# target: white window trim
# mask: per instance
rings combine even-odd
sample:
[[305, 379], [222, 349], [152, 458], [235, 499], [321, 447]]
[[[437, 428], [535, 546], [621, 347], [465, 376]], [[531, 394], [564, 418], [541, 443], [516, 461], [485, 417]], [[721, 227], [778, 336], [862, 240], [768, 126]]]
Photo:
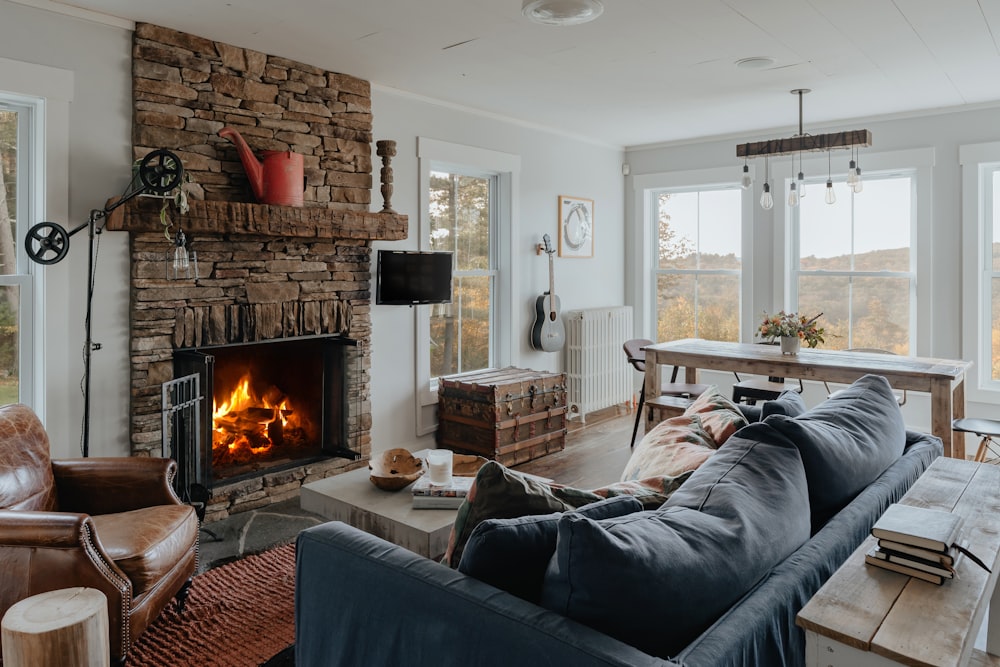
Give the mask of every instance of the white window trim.
[[[916, 302], [915, 313], [911, 313], [911, 326], [914, 332], [914, 356], [930, 356], [933, 314], [932, 307], [933, 268], [932, 263], [932, 179], [935, 156], [935, 148], [918, 148], [905, 150], [876, 153], [863, 152], [860, 159], [863, 177], [866, 172], [889, 172], [896, 171], [913, 173], [916, 197], [914, 205], [915, 227], [914, 240], [915, 244]], [[792, 159], [783, 159], [772, 163], [774, 182], [781, 185], [774, 199], [781, 204], [774, 207], [774, 265], [772, 302], [789, 309], [794, 292], [791, 282], [795, 239], [791, 233], [790, 210], [787, 204], [788, 187], [793, 175]], [[802, 160], [802, 169], [807, 175], [828, 174], [828, 158], [824, 155]], [[845, 168], [841, 163], [833, 173], [835, 178], [843, 179]], [[847, 158], [847, 152], [833, 154], [843, 164]], [[799, 162], [796, 158], [794, 170], [797, 174]]]
[[[0, 94], [6, 93], [20, 104], [32, 106], [36, 114], [31, 140], [36, 158], [32, 164], [29, 191], [21, 194], [28, 197], [28, 218], [20, 224], [31, 225], [44, 220], [65, 221], [69, 219], [69, 174], [70, 104], [73, 99], [74, 75], [72, 71], [8, 59], [0, 57]], [[68, 354], [55, 352], [60, 346], [48, 344], [50, 335], [46, 326], [46, 310], [65, 313], [68, 306], [67, 297], [63, 295], [57, 299], [47, 296], [44, 267], [30, 262], [28, 269], [34, 277], [34, 290], [29, 296], [33, 306], [30, 338], [33, 343], [30, 358], [32, 383], [30, 388], [25, 388], [31, 406], [44, 424], [46, 420], [47, 366], [56, 369], [65, 368], [69, 362]]]
[[959, 160], [962, 171], [962, 235], [963, 241], [962, 298], [962, 358], [974, 360], [974, 369], [966, 386], [966, 399], [978, 402], [996, 402], [1000, 396], [1000, 390], [991, 378], [991, 323], [987, 317], [990, 296], [984, 288], [982, 277], [985, 267], [984, 263], [987, 254], [985, 224], [993, 224], [985, 218], [992, 213], [985, 199], [986, 187], [984, 181], [987, 168], [1000, 165], [1000, 141], [959, 146]]
[[[638, 222], [630, 231], [630, 246], [639, 250], [633, 256], [639, 258], [632, 266], [631, 284], [635, 286], [631, 299], [635, 316], [635, 330], [640, 337], [655, 339], [656, 305], [655, 291], [651, 277], [654, 273], [654, 249], [658, 232], [655, 225], [649, 224], [656, 209], [654, 193], [667, 189], [689, 189], [739, 185], [742, 170], [729, 168], [712, 168], [696, 170], [666, 172], [638, 175], [632, 178], [633, 211]], [[753, 331], [753, 314], [745, 305], [752, 303], [753, 277], [753, 236], [754, 204], [753, 189], [741, 191], [741, 248], [740, 337], [744, 338]], [[755, 168], [750, 165], [751, 177]]]
[[[498, 278], [495, 284], [496, 296], [495, 321], [511, 325], [494, 328], [495, 342], [494, 359], [497, 366], [509, 365], [513, 356], [513, 332], [521, 330], [522, 311], [514, 306], [514, 276], [518, 275], [518, 253], [513, 252], [513, 241], [519, 237], [519, 220], [515, 203], [519, 200], [520, 156], [477, 147], [451, 143], [424, 137], [417, 137], [417, 154], [419, 166], [419, 195], [418, 249], [429, 250], [430, 212], [429, 194], [431, 165], [453, 165], [478, 172], [496, 174], [498, 178], [498, 189], [495, 200], [498, 224], [496, 243]], [[429, 306], [414, 306], [415, 325], [416, 429], [418, 437], [428, 434], [437, 428], [436, 416], [427, 407], [436, 405], [438, 397], [437, 383], [431, 379], [429, 355], [424, 352], [429, 348], [430, 316]]]

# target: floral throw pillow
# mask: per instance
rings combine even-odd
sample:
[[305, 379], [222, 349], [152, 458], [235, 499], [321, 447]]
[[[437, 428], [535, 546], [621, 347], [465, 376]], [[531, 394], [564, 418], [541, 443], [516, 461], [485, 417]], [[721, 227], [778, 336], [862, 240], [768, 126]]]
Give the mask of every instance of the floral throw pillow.
[[715, 452], [715, 444], [711, 436], [702, 428], [699, 417], [682, 415], [665, 420], [658, 424], [646, 434], [636, 446], [620, 478], [622, 482], [636, 481], [659, 477], [676, 478], [684, 473], [695, 470]]
[[709, 435], [714, 443], [714, 447], [718, 447], [725, 443], [728, 438], [741, 428], [749, 424], [736, 405], [719, 391], [717, 387], [713, 385], [696, 398], [684, 412], [685, 417], [695, 417], [699, 420], [701, 428]]

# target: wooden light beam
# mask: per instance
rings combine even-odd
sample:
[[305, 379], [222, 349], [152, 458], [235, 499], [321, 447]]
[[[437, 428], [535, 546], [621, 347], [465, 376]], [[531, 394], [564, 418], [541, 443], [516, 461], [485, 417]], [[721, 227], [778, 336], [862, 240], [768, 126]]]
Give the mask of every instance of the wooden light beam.
[[853, 147], [869, 147], [872, 141], [871, 132], [867, 130], [856, 130], [816, 135], [801, 135], [787, 138], [737, 144], [737, 158], [750, 158], [762, 156], [770, 156], [837, 149], [849, 149]]

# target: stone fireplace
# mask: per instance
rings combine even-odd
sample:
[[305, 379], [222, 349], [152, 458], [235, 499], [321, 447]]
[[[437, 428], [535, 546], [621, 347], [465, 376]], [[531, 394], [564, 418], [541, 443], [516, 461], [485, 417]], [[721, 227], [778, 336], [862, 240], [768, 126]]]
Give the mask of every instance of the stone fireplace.
[[[182, 216], [173, 203], [140, 195], [112, 212], [104, 229], [130, 233], [131, 293], [131, 385], [130, 434], [132, 456], [162, 456], [161, 384], [192, 372], [203, 373], [203, 412], [209, 415], [238, 390], [247, 372], [246, 391], [254, 395], [225, 411], [216, 424], [203, 427], [210, 447], [215, 430], [224, 432], [213, 449], [211, 496], [207, 504], [206, 522], [296, 496], [301, 484], [357, 467], [371, 452], [370, 366], [371, 242], [407, 238], [407, 216], [389, 212], [371, 212], [371, 107], [368, 81], [146, 24], [138, 24], [133, 44], [134, 152], [136, 159], [159, 147], [175, 152], [192, 178], [190, 211]], [[224, 126], [236, 127], [254, 150], [290, 150], [305, 155], [304, 207], [255, 205], [234, 147], [216, 134]], [[168, 279], [165, 264], [176, 230], [185, 232], [190, 250], [196, 252], [199, 278]]]

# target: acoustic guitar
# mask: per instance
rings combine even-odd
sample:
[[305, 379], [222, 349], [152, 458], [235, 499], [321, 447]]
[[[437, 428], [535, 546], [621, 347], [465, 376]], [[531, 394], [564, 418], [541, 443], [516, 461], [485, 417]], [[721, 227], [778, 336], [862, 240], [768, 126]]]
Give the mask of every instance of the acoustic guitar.
[[554, 278], [553, 255], [555, 251], [551, 246], [549, 234], [543, 235], [544, 251], [548, 256], [549, 264], [549, 291], [537, 297], [535, 305], [536, 317], [531, 332], [531, 345], [533, 349], [548, 352], [560, 351], [565, 343], [565, 328], [559, 313], [560, 302], [554, 291]]

